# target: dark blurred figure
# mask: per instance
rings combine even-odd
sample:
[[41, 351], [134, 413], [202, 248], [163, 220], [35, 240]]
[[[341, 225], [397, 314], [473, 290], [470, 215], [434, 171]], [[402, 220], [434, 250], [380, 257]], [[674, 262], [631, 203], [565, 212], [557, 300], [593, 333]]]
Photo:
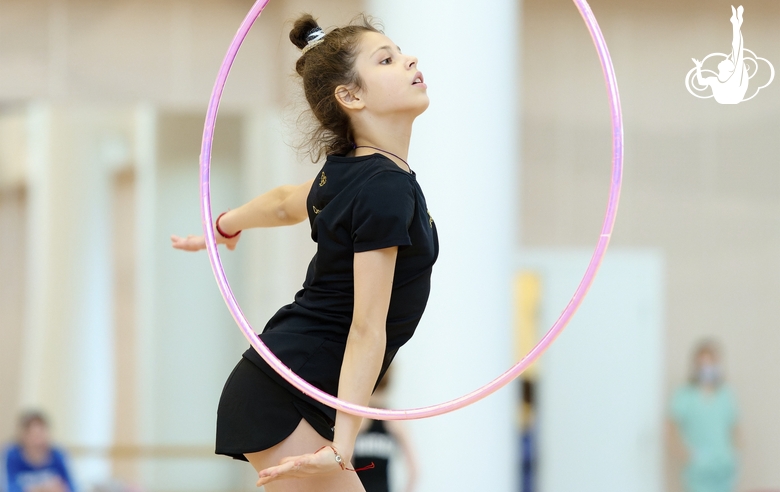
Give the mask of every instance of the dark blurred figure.
[[724, 382], [724, 377], [719, 349], [714, 342], [707, 340], [699, 344], [693, 354], [691, 377], [689, 383], [678, 389], [672, 399], [670, 429], [673, 438], [679, 446], [680, 439], [686, 451], [685, 466], [682, 477], [686, 492], [734, 492], [737, 473], [736, 445], [737, 439], [737, 407], [735, 397], [731, 390]]
[[3, 461], [6, 492], [75, 492], [65, 461], [64, 453], [50, 443], [48, 420], [42, 413], [37, 411], [30, 411], [21, 415], [19, 422], [19, 433], [18, 442], [5, 449], [3, 453]]
[[[366, 492], [390, 492], [389, 466], [393, 456], [398, 450], [403, 457], [406, 465], [407, 477], [405, 492], [413, 492], [417, 476], [417, 470], [415, 454], [409, 437], [402, 421], [384, 421], [364, 419], [362, 425], [361, 430], [357, 437], [354, 451], [353, 464], [356, 469], [375, 463], [373, 468], [357, 472]], [[388, 370], [370, 399], [370, 406], [377, 408], [386, 408], [387, 389], [390, 383], [391, 370]]]
[[535, 384], [532, 380], [524, 379], [521, 382], [521, 396], [522, 400], [521, 421], [521, 440], [520, 444], [521, 468], [522, 472], [521, 489], [522, 492], [534, 492], [536, 489], [535, 485], [536, 481], [536, 418], [535, 393]]

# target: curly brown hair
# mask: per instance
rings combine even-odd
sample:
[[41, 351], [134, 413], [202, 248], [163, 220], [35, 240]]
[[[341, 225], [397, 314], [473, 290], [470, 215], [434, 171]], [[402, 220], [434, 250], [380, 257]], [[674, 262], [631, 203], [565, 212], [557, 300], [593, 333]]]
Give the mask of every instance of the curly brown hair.
[[[344, 155], [354, 148], [353, 130], [348, 116], [336, 99], [335, 89], [340, 85], [362, 89], [363, 83], [354, 67], [362, 34], [369, 32], [383, 33], [372, 17], [360, 13], [347, 26], [335, 28], [328, 32], [316, 46], [310, 49], [297, 60], [295, 68], [302, 79], [305, 97], [318, 124], [310, 132], [307, 139], [302, 146], [311, 158], [312, 162], [316, 162], [329, 154]], [[311, 14], [304, 14], [296, 20], [289, 36], [293, 44], [302, 50], [307, 46], [312, 32], [319, 28], [316, 19]]]

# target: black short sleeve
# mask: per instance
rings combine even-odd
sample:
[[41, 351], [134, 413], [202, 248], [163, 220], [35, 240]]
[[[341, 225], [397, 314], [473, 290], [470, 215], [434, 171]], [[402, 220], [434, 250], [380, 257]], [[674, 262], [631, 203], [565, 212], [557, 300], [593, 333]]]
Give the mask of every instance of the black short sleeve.
[[377, 173], [365, 182], [356, 196], [353, 207], [352, 230], [353, 247], [354, 253], [396, 246], [407, 246], [412, 244], [408, 231], [415, 213], [415, 194], [410, 178], [398, 172], [388, 171]]

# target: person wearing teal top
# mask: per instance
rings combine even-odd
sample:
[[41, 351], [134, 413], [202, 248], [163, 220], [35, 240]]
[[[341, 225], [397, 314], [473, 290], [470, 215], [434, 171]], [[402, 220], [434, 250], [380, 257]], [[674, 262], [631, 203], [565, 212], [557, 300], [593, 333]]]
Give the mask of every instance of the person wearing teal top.
[[737, 459], [735, 446], [737, 427], [737, 411], [736, 400], [732, 391], [723, 381], [722, 372], [720, 368], [718, 350], [711, 341], [701, 343], [694, 354], [693, 374], [690, 382], [677, 390], [672, 400], [671, 407], [673, 426], [688, 452], [686, 465], [683, 472], [683, 480], [686, 492], [734, 492], [737, 473]]

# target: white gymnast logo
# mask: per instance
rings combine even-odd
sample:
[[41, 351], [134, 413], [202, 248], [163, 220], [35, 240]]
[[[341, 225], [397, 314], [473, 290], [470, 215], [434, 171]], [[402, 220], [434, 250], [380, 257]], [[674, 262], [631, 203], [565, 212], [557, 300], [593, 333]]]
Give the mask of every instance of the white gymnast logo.
[[[722, 53], [713, 53], [708, 55], [701, 61], [692, 59], [696, 66], [687, 73], [685, 81], [687, 90], [693, 95], [699, 98], [707, 98], [714, 97], [719, 104], [736, 104], [753, 98], [763, 88], [769, 85], [774, 77], [774, 68], [769, 61], [756, 55], [744, 46], [741, 30], [744, 9], [741, 5], [735, 10], [732, 5], [732, 15], [730, 19], [733, 28], [732, 51], [728, 56]], [[758, 73], [759, 64], [758, 60], [765, 62], [769, 69], [768, 81], [757, 88], [749, 97], [745, 97], [750, 80]], [[701, 68], [709, 58], [722, 59], [717, 65], [718, 72]], [[701, 95], [696, 93], [706, 93], [708, 87], [712, 89], [710, 95]], [[702, 73], [714, 75], [704, 77]]]

